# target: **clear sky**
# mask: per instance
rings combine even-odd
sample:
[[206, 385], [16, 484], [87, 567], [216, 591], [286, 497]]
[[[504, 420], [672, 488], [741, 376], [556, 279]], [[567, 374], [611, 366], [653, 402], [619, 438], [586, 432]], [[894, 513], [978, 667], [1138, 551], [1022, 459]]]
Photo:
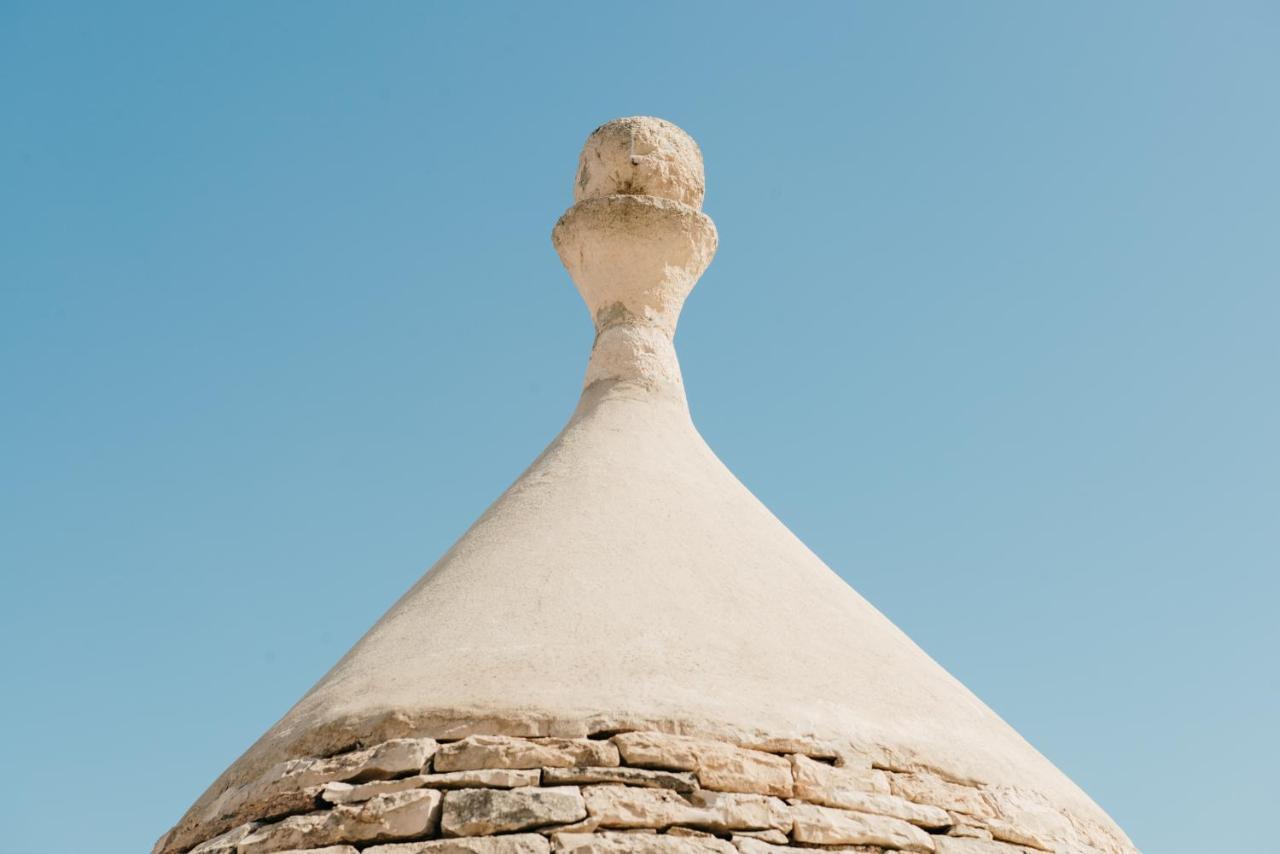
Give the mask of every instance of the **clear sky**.
[[1198, 852], [1267, 837], [1277, 801], [1280, 514], [1280, 13], [1273, 3], [838, 3], [834, 4], [18, 3], [0, 2], [0, 519], [4, 850], [143, 852], [241, 751], [287, 709], [466, 528], [558, 431], [575, 402], [593, 331], [550, 245], [549, 229], [568, 204], [579, 146], [595, 125], [622, 114], [655, 114], [679, 123], [702, 144], [721, 250], [685, 309], [678, 341], [694, 416], [705, 437], [740, 478], [827, 562], [1079, 783], [1149, 852]]

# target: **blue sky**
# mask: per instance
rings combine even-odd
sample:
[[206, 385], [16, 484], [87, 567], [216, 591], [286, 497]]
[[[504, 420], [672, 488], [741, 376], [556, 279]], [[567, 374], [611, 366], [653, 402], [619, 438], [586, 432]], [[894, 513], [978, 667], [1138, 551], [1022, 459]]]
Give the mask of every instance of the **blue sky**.
[[1280, 233], [1280, 12], [1268, 3], [415, 4], [291, 3], [80, 4], [0, 2], [0, 539], [5, 755], [1, 802], [8, 851], [145, 851], [214, 777], [298, 698], [447, 547], [553, 436], [573, 408], [592, 335], [587, 315], [549, 245], [585, 135], [609, 117], [654, 113], [679, 123], [701, 142], [722, 249], [685, 308], [678, 341], [695, 421], [722, 458], [814, 550], [1096, 798], [1147, 852], [1188, 852], [1232, 845], [1221, 834], [1273, 811], [1276, 800], [1280, 562]]

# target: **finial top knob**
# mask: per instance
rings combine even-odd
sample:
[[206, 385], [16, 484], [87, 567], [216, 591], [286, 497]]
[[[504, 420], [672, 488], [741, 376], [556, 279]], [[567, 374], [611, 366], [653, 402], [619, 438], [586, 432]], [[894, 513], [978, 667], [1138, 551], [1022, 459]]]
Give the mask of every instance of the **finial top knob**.
[[599, 127], [590, 135], [581, 153], [574, 191], [574, 202], [617, 194], [650, 196], [670, 199], [700, 210], [705, 191], [705, 181], [702, 155], [696, 142], [676, 125], [658, 118], [642, 116], [615, 119]]

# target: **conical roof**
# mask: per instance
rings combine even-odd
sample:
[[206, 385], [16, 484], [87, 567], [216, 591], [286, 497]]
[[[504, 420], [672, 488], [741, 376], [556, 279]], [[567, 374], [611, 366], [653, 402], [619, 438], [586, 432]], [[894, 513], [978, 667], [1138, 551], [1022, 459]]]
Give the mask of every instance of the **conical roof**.
[[784, 754], [794, 749], [815, 756], [864, 757], [878, 768], [980, 787], [1040, 815], [1064, 816], [1069, 826], [1052, 838], [1059, 850], [1133, 851], [1123, 833], [1083, 792], [805, 547], [714, 455], [690, 419], [672, 340], [681, 304], [716, 251], [713, 222], [701, 211], [704, 172], [697, 145], [677, 127], [655, 118], [629, 118], [609, 123], [592, 133], [579, 161], [574, 204], [555, 226], [553, 240], [598, 328], [579, 405], [556, 439], [411, 590], [308, 693], [210, 788], [158, 850], [181, 851], [202, 838], [202, 824], [221, 833], [234, 809], [230, 795], [288, 759], [324, 756], [398, 737], [456, 739], [474, 735], [595, 737], [636, 729], [685, 734]]

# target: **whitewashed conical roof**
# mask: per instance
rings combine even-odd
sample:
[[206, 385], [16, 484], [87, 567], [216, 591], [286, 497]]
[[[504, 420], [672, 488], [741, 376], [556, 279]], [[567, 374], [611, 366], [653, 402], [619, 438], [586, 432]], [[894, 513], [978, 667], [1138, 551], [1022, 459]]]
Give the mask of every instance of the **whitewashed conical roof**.
[[692, 140], [668, 122], [639, 117], [611, 122], [591, 135], [578, 168], [574, 204], [555, 227], [554, 243], [590, 309], [598, 330], [579, 405], [560, 434], [520, 477], [319, 683], [218, 780], [196, 807], [281, 760], [409, 734], [446, 738], [489, 732], [519, 735], [578, 735], [646, 728], [730, 738], [742, 743], [824, 742], [865, 753], [897, 767], [929, 767], [953, 777], [1026, 788], [1127, 845], [1124, 835], [1091, 800], [1019, 735], [832, 571], [755, 498], [716, 457], [691, 422], [672, 341], [681, 304], [716, 250], [716, 230], [702, 208], [702, 158]]

